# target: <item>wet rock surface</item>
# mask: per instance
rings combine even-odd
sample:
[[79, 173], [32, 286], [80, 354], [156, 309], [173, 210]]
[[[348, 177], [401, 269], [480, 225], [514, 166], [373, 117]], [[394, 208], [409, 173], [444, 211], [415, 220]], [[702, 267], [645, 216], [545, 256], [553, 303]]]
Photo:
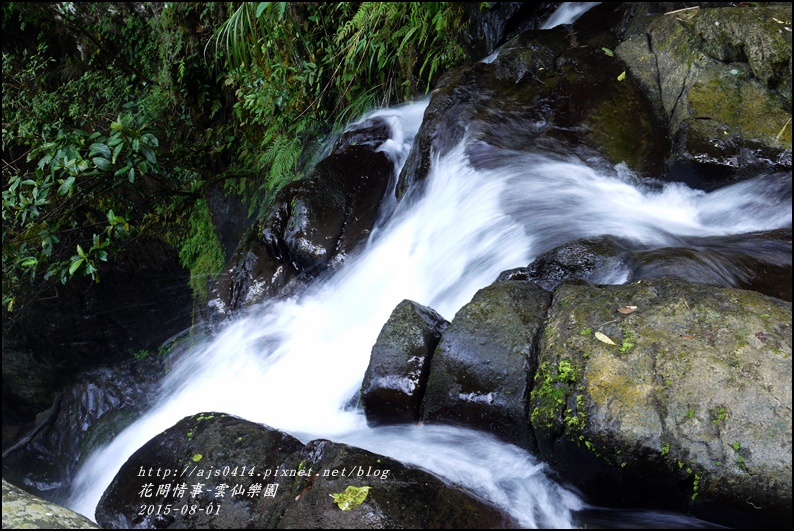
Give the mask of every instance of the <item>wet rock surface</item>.
[[433, 310], [412, 301], [404, 300], [394, 310], [382, 329], [374, 346], [362, 385], [361, 396], [368, 422], [372, 424], [410, 422], [419, 420], [421, 402], [425, 392], [431, 359], [442, 334], [449, 324], [446, 320]]
[[[290, 435], [234, 417], [217, 413], [205, 413], [186, 418], [142, 447], [123, 466], [101, 500], [97, 512], [97, 520], [106, 528], [230, 528], [497, 528], [514, 527], [517, 522], [494, 506], [436, 478], [421, 470], [364, 450], [324, 440], [316, 440], [304, 445]], [[360, 504], [341, 511], [331, 495], [343, 493], [349, 486], [370, 488]], [[193, 496], [188, 489], [181, 498], [172, 495], [181, 483], [202, 485]], [[142, 506], [165, 507], [170, 504], [169, 514], [139, 514]], [[168, 495], [156, 493], [160, 484], [170, 485]]]
[[529, 266], [505, 272], [500, 276], [499, 280], [532, 280], [550, 291], [564, 280], [578, 279], [600, 284], [615, 284], [666, 277], [719, 286], [747, 289], [791, 302], [791, 229], [776, 230], [727, 236], [680, 239], [681, 247], [663, 247], [653, 248], [610, 236], [575, 240], [553, 249], [537, 257]]
[[443, 76], [433, 93], [422, 125], [398, 183], [397, 194], [401, 196], [427, 176], [432, 153], [442, 156], [466, 137], [470, 162], [479, 169], [498, 162], [499, 151], [563, 151], [571, 148], [585, 159], [599, 154], [614, 163], [625, 162], [634, 170], [658, 176], [663, 171], [664, 129], [658, 122], [646, 97], [634, 83], [618, 81], [622, 65], [604, 53], [601, 48], [614, 48], [619, 41], [608, 29], [620, 21], [623, 12], [613, 4], [604, 4], [591, 10], [573, 24], [544, 31], [536, 30], [524, 32], [504, 45], [493, 64], [480, 63], [452, 70]]
[[366, 241], [378, 217], [380, 205], [393, 173], [393, 167], [387, 156], [376, 149], [388, 138], [390, 130], [386, 121], [374, 119], [358, 125], [342, 135], [331, 154], [319, 163], [309, 177], [291, 184], [281, 190], [233, 259], [211, 288], [210, 301], [205, 312], [211, 323], [222, 321], [235, 311], [268, 298], [292, 293], [324, 272], [341, 264], [349, 253]]
[[58, 396], [49, 410], [41, 413], [33, 424], [22, 426], [14, 440], [19, 439], [20, 435], [31, 434], [21, 438], [27, 442], [14, 450], [4, 449], [5, 477], [48, 499], [61, 499], [68, 495], [72, 480], [82, 460], [93, 450], [109, 442], [150, 406], [158, 395], [161, 381], [166, 371], [167, 362], [165, 356], [154, 354], [142, 360], [128, 360], [117, 365], [88, 371]]
[[527, 447], [531, 437], [527, 421], [527, 398], [530, 390], [528, 375], [533, 372], [537, 354], [534, 347], [535, 336], [542, 327], [545, 314], [552, 295], [530, 282], [508, 281], [495, 284], [479, 291], [471, 301], [458, 312], [443, 336], [433, 356], [427, 388], [422, 406], [422, 416], [424, 420], [476, 427], [495, 434], [512, 443]]
[[[696, 515], [729, 525], [764, 522], [781, 527], [791, 520], [791, 304], [752, 292], [663, 279], [637, 282], [623, 286], [596, 286], [572, 283], [561, 284], [555, 291], [540, 349], [539, 368], [534, 377], [530, 411], [540, 457], [597, 503], [687, 508]], [[626, 314], [618, 310], [627, 306], [637, 307]], [[604, 336], [616, 344], [604, 343]]]

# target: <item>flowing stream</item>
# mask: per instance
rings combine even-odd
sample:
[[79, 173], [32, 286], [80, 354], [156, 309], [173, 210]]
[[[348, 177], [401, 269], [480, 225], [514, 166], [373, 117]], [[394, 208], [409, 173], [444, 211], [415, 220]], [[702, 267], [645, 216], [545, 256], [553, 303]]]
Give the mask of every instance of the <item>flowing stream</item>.
[[[158, 405], [104, 448], [92, 454], [77, 476], [69, 506], [91, 518], [99, 498], [125, 460], [148, 440], [186, 416], [203, 411], [222, 411], [282, 429], [305, 441], [321, 437], [351, 444], [422, 466], [508, 509], [525, 527], [572, 527], [574, 513], [585, 506], [581, 500], [547, 478], [543, 465], [527, 452], [475, 431], [443, 426], [367, 427], [362, 411], [349, 407], [360, 386], [376, 336], [394, 308], [405, 297], [434, 308], [449, 320], [479, 289], [491, 283], [501, 271], [528, 264], [538, 254], [574, 238], [610, 234], [658, 246], [677, 244], [689, 236], [717, 236], [791, 226], [791, 202], [773, 199], [779, 193], [774, 178], [761, 177], [708, 193], [677, 184], [644, 184], [624, 168], [596, 170], [575, 159], [562, 160], [539, 154], [503, 153], [486, 169], [474, 170], [461, 146], [434, 162], [422, 195], [396, 205], [374, 232], [368, 244], [331, 277], [319, 282], [298, 297], [257, 306], [226, 327], [216, 338], [179, 360], [165, 381]], [[398, 165], [404, 162], [427, 102], [377, 112], [392, 125], [393, 137], [382, 147]], [[626, 273], [614, 270], [602, 282], [622, 283]], [[660, 519], [659, 513], [649, 513], [648, 522]]]
[[[777, 181], [768, 175], [708, 193], [677, 184], [645, 183], [623, 167], [612, 167], [537, 153], [495, 153], [486, 169], [474, 169], [462, 145], [434, 161], [423, 192], [399, 203], [386, 202], [382, 219], [364, 249], [348, 257], [343, 267], [296, 297], [254, 307], [228, 325], [218, 336], [179, 359], [165, 380], [156, 407], [87, 459], [74, 481], [69, 507], [93, 519], [97, 502], [123, 463], [143, 444], [188, 415], [204, 411], [225, 412], [287, 431], [305, 442], [321, 437], [369, 449], [425, 468], [505, 508], [525, 527], [563, 528], [577, 525], [576, 515], [587, 504], [548, 478], [544, 465], [526, 451], [474, 430], [433, 425], [368, 428], [362, 412], [351, 406], [358, 391], [377, 335], [397, 303], [407, 298], [432, 307], [449, 320], [481, 288], [487, 286], [504, 270], [527, 265], [537, 255], [572, 239], [608, 234], [654, 246], [680, 245], [690, 237], [716, 237], [791, 226], [791, 201], [781, 201]], [[405, 160], [427, 102], [376, 112], [392, 126], [392, 138], [381, 147], [399, 168]], [[666, 512], [623, 512], [608, 524], [622, 520], [639, 527], [696, 526], [699, 522]], [[628, 273], [617, 269], [597, 280], [607, 283], [623, 283]], [[726, 268], [724, 283], [735, 282]]]

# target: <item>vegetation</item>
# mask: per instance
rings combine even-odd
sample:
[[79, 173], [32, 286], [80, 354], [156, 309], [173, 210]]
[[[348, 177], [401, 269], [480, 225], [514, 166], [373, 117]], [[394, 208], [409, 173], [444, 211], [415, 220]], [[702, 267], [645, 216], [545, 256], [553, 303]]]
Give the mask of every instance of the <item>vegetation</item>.
[[463, 4], [454, 3], [182, 3], [3, 3], [3, 205], [3, 312], [22, 309], [54, 282], [65, 282], [79, 274], [99, 283], [102, 267], [137, 238], [160, 238], [177, 250], [182, 264], [191, 271], [191, 284], [198, 297], [206, 296], [207, 277], [217, 273], [223, 265], [223, 254], [206, 200], [210, 191], [222, 188], [244, 200], [251, 212], [261, 211], [278, 190], [309, 168], [320, 154], [320, 139], [370, 108], [409, 99], [427, 91], [441, 71], [464, 60], [465, 52], [458, 35], [465, 22]]

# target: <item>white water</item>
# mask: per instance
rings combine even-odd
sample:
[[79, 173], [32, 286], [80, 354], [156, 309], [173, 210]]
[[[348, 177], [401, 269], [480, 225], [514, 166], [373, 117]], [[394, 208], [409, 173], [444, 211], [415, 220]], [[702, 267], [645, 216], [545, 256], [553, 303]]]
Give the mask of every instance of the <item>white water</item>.
[[[760, 178], [706, 194], [678, 184], [651, 187], [641, 184], [623, 168], [599, 172], [575, 160], [554, 160], [541, 155], [499, 153], [487, 170], [474, 170], [461, 147], [434, 161], [423, 196], [396, 206], [361, 253], [350, 258], [339, 272], [295, 299], [263, 304], [228, 326], [213, 340], [180, 359], [164, 383], [164, 394], [154, 409], [87, 460], [75, 481], [69, 506], [91, 518], [102, 493], [126, 459], [145, 442], [188, 415], [204, 411], [226, 412], [287, 431], [306, 441], [321, 437], [352, 444], [424, 467], [483, 496], [511, 512], [525, 527], [571, 527], [571, 512], [583, 507], [581, 500], [547, 479], [542, 465], [528, 453], [478, 432], [442, 426], [412, 426], [369, 429], [361, 412], [346, 407], [360, 386], [374, 341], [393, 308], [405, 297], [434, 308], [448, 319], [479, 290], [493, 281], [501, 271], [526, 265], [538, 254], [574, 238], [610, 234], [662, 246], [685, 236], [723, 235], [791, 226], [791, 201], [775, 201], [763, 194], [770, 182]], [[382, 147], [400, 165], [404, 160], [426, 104], [422, 103], [380, 112], [393, 127], [393, 139]]]
[[541, 29], [550, 29], [559, 25], [570, 24], [572, 23], [587, 11], [602, 2], [564, 2], [559, 7], [549, 18], [545, 23], [541, 25]]

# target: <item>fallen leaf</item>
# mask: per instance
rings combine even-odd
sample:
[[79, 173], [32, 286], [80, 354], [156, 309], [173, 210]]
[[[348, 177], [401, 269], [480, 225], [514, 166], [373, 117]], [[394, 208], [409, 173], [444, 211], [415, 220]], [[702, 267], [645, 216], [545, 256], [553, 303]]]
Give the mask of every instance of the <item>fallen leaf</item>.
[[366, 499], [368, 492], [371, 488], [370, 486], [360, 487], [348, 486], [344, 492], [335, 494], [328, 494], [333, 498], [339, 509], [345, 511], [353, 509], [362, 503]]
[[685, 335], [681, 334], [680, 337], [686, 339], [693, 339], [694, 337], [695, 336], [689, 335]]
[[626, 76], [626, 72], [624, 70], [617, 78], [618, 81], [622, 81], [624, 80]]
[[604, 334], [600, 332], [595, 332], [595, 337], [600, 341], [607, 344], [612, 345], [616, 345], [616, 343], [609, 338], [609, 337]]
[[614, 55], [613, 51], [605, 47], [602, 47], [602, 52], [603, 50], [605, 54], [610, 57], [613, 57]]
[[630, 314], [637, 310], [638, 306], [632, 306], [627, 305], [625, 306], [619, 307], [617, 311], [622, 314]]

